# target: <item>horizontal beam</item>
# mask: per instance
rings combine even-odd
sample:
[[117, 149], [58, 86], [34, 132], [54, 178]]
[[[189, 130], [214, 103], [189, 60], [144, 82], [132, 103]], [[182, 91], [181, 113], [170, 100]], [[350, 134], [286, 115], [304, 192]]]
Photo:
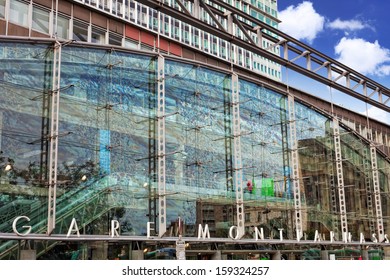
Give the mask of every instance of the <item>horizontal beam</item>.
[[[0, 240], [28, 240], [49, 241], [80, 242], [87, 242], [104, 241], [108, 242], [129, 241], [135, 241], [150, 242], [163, 243], [176, 242], [179, 237], [162, 237], [132, 236], [118, 236], [112, 237], [109, 235], [71, 235], [68, 237], [64, 234], [52, 234], [49, 236], [45, 234], [32, 234], [20, 236], [13, 233], [0, 233]], [[277, 239], [243, 239], [221, 238], [208, 238], [186, 237], [182, 237], [182, 240], [189, 243], [212, 243], [235, 244], [258, 244], [265, 245], [263, 244], [284, 245], [315, 245], [338, 246], [358, 246], [389, 247], [390, 243], [365, 242], [363, 243], [356, 241], [349, 242], [320, 240], [321, 241], [307, 240], [299, 240], [301, 241], [284, 239], [283, 240]]]

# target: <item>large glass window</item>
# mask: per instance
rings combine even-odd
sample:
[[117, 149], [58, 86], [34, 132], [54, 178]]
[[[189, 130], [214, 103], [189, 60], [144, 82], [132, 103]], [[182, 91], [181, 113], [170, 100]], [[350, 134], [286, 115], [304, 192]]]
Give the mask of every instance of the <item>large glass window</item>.
[[20, 25], [24, 26], [28, 26], [28, 4], [18, 1], [11, 1], [10, 4], [10, 19], [9, 17], [10, 22]]
[[[335, 143], [334, 132], [335, 124], [330, 117], [295, 99], [292, 111], [290, 100], [285, 96], [240, 75], [238, 96], [239, 102], [233, 100], [232, 73], [216, 71], [202, 66], [166, 59], [164, 63], [165, 149], [167, 236], [175, 231], [175, 221], [179, 215], [183, 218], [186, 236], [196, 236], [197, 224], [208, 224], [213, 237], [226, 237], [231, 226], [235, 225], [237, 181], [242, 180], [245, 228], [253, 226], [264, 228], [264, 235], [278, 240], [281, 227], [285, 230], [284, 236], [294, 239], [296, 232], [290, 225], [294, 209], [294, 189], [292, 173], [297, 163], [303, 226], [305, 232], [311, 240], [316, 230], [328, 238], [330, 231], [340, 229], [340, 213], [338, 177], [342, 173], [348, 230], [356, 241], [362, 232], [368, 238], [377, 220], [374, 203], [382, 202], [384, 231], [389, 232], [389, 190], [390, 163], [378, 150], [375, 164], [369, 141], [340, 125], [340, 145]], [[154, 57], [116, 50], [82, 47], [71, 44], [62, 47], [59, 113], [58, 165], [56, 233], [66, 233], [74, 216], [85, 234], [108, 234], [111, 224], [106, 222], [114, 219], [120, 222], [121, 235], [145, 235], [146, 223], [158, 217], [157, 168], [156, 146], [159, 142], [156, 133], [158, 99], [156, 95], [159, 83], [156, 73], [158, 60]], [[52, 44], [4, 43], [0, 44], [0, 151], [0, 176], [1, 182], [0, 207], [7, 210], [7, 220], [0, 225], [0, 232], [12, 232], [12, 220], [21, 213], [31, 218], [34, 233], [45, 233], [47, 223], [47, 194], [50, 140], [50, 113], [47, 109], [50, 104], [52, 73], [46, 66], [52, 63]], [[7, 240], [0, 243], [16, 254], [19, 248], [17, 242]], [[239, 117], [240, 123], [240, 147], [236, 146], [234, 125]], [[240, 148], [241, 169], [235, 168], [233, 159], [236, 148]], [[376, 195], [373, 175], [377, 177], [380, 190]], [[45, 247], [36, 246], [37, 254], [44, 254]], [[297, 162], [291, 158], [293, 149], [298, 152]], [[372, 163], [376, 165], [377, 176], [373, 172]], [[13, 169], [3, 170], [10, 163]], [[238, 180], [236, 172], [243, 174]], [[337, 240], [341, 240], [339, 231]]]
[[44, 33], [48, 34], [49, 32], [49, 22], [50, 18], [49, 11], [37, 7], [33, 7], [32, 27], [35, 30]]

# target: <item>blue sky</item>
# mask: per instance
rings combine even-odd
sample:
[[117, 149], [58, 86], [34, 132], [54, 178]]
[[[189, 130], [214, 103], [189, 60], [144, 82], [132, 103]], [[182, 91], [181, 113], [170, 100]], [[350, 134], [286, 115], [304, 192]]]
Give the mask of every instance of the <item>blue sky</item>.
[[[385, 86], [390, 88], [390, 17], [388, 13], [390, 9], [390, 1], [382, 0], [278, 0], [279, 19], [283, 22], [278, 26], [280, 30], [286, 33], [350, 67]], [[318, 96], [359, 112], [365, 114], [367, 107], [369, 116], [390, 124], [390, 114], [374, 108], [361, 102], [354, 102], [350, 98], [323, 85], [308, 80], [290, 71], [284, 74], [284, 81], [294, 86], [296, 85], [301, 89], [311, 92], [315, 91]]]

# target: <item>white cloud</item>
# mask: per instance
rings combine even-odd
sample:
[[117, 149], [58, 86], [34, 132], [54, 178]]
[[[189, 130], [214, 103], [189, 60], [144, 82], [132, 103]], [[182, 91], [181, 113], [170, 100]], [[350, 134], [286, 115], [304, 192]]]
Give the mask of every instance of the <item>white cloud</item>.
[[325, 18], [316, 12], [313, 6], [313, 2], [305, 1], [300, 4], [296, 6], [289, 6], [284, 10], [279, 12], [278, 17], [282, 22], [279, 25], [279, 29], [285, 33], [299, 40], [305, 40], [311, 43], [324, 28]]
[[332, 29], [338, 29], [346, 31], [354, 31], [361, 30], [367, 28], [371, 28], [369, 25], [362, 22], [358, 20], [352, 19], [354, 20], [342, 20], [338, 18], [338, 19], [335, 20], [327, 24], [327, 28], [328, 27]]
[[378, 75], [383, 76], [389, 76], [390, 74], [390, 65], [383, 65], [379, 67], [377, 73], [378, 71]]
[[378, 108], [375, 107], [371, 107], [369, 108], [363, 112], [360, 113], [366, 116], [367, 116], [367, 110], [368, 112], [368, 117], [372, 119], [375, 119], [383, 123], [389, 124], [390, 122], [390, 113], [388, 113]]
[[390, 50], [383, 47], [379, 45], [378, 40], [372, 43], [360, 38], [349, 38], [343, 37], [340, 41], [335, 47], [335, 53], [338, 57], [336, 59], [347, 66], [355, 70], [360, 72], [365, 75], [369, 74], [374, 75], [384, 75], [390, 73], [390, 66], [385, 64], [386, 62], [390, 62]]

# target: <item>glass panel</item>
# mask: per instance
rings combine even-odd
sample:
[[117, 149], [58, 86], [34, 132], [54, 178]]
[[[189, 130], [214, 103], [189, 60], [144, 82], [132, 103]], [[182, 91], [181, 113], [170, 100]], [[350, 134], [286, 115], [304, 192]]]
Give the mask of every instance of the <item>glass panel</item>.
[[55, 32], [57, 32], [57, 36], [60, 38], [65, 39], [69, 39], [69, 19], [61, 16], [58, 16], [57, 23], [57, 28], [54, 27]]
[[33, 7], [32, 27], [34, 29], [41, 32], [48, 34], [49, 32], [49, 11], [45, 10], [35, 7]]
[[143, 185], [149, 181], [148, 171], [149, 145], [148, 138], [149, 122], [154, 113], [154, 102], [151, 94], [154, 90], [154, 61], [147, 57], [103, 50], [85, 49], [65, 47], [63, 57], [61, 83], [62, 90], [61, 94], [60, 127], [61, 133], [65, 135], [59, 144], [59, 173], [64, 181], [70, 182], [68, 186], [63, 188], [65, 192], [72, 195], [72, 200], [58, 197], [58, 211], [67, 211], [69, 203], [77, 203], [88, 209], [96, 209], [97, 216], [83, 216], [78, 222], [86, 222], [95, 220], [86, 231], [91, 234], [108, 233], [109, 229], [105, 219], [115, 219], [121, 222], [121, 234], [143, 235], [148, 218], [148, 190]]
[[24, 26], [28, 26], [28, 5], [24, 3], [17, 1], [11, 1], [10, 4], [10, 10], [9, 21], [16, 24]]
[[231, 140], [231, 113], [226, 108], [231, 101], [230, 76], [225, 74], [214, 72], [204, 68], [168, 61], [166, 65], [166, 114], [172, 115], [166, 119], [167, 154], [172, 154], [166, 157], [167, 174], [169, 174], [167, 187], [172, 195], [167, 197], [170, 207], [167, 211], [167, 221], [175, 221], [179, 215], [185, 220], [188, 231], [196, 229], [198, 223], [208, 223], [212, 235], [218, 236], [227, 235], [226, 226], [233, 223], [233, 211], [225, 215], [225, 221], [214, 218], [214, 213], [224, 208], [233, 210], [234, 193], [231, 182], [231, 164], [227, 167], [226, 158], [232, 155], [225, 141]]
[[7, 0], [0, 0], [0, 16], [1, 18], [5, 18], [5, 1]]
[[77, 41], [84, 41], [84, 42], [88, 41], [88, 25], [85, 23], [74, 20], [73, 23], [73, 39]]
[[94, 43], [104, 44], [105, 42], [105, 36], [106, 32], [102, 29], [92, 26], [91, 42]]
[[[52, 64], [51, 57], [51, 46], [37, 44], [31, 45], [27, 44], [7, 43], [1, 42], [0, 47], [0, 169], [0, 232], [12, 232], [12, 222], [17, 216], [26, 215], [31, 219], [32, 231], [37, 232], [44, 232], [47, 213], [47, 189], [48, 183], [47, 179], [48, 117], [46, 108], [49, 97], [51, 77], [51, 73], [46, 66]], [[0, 241], [0, 252], [4, 253], [5, 249], [13, 248], [13, 252], [17, 252], [17, 245], [12, 241]], [[26, 223], [19, 223], [16, 228], [22, 232], [26, 231], [22, 227]]]
[[122, 44], [122, 37], [120, 35], [112, 33], [109, 33], [109, 44], [112, 45], [121, 46]]

